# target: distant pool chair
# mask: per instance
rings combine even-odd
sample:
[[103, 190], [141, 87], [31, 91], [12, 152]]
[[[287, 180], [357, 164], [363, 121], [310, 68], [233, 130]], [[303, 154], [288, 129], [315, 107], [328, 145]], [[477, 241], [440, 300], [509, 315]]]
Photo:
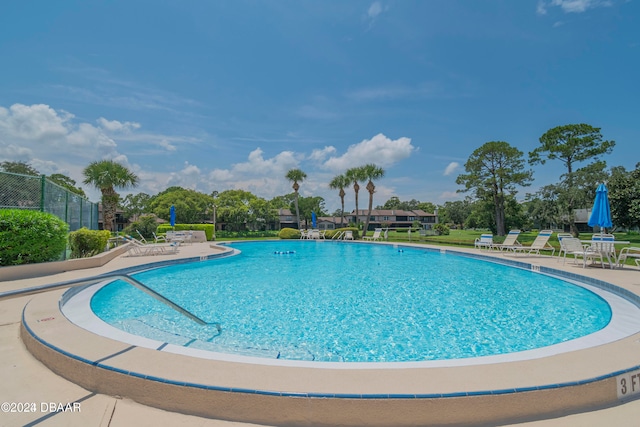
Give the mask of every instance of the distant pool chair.
[[474, 243], [474, 247], [478, 249], [483, 249], [483, 248], [488, 250], [492, 248], [494, 244], [493, 239], [493, 235], [488, 233], [484, 233], [486, 234], [481, 234], [481, 236], [480, 237], [475, 239]]
[[553, 233], [553, 230], [541, 230], [534, 241], [530, 246], [514, 246], [508, 249], [513, 251], [516, 254], [520, 252], [525, 253], [530, 255], [533, 254], [541, 255], [540, 252], [542, 250], [548, 250], [552, 251], [551, 256], [555, 255], [555, 248], [549, 244], [549, 240]]
[[369, 236], [363, 236], [364, 241], [365, 240], [372, 241], [382, 240], [381, 239], [382, 228], [376, 228], [374, 231], [373, 235]]
[[624, 247], [621, 251], [617, 260], [617, 264], [619, 267], [623, 267], [627, 259], [630, 258], [634, 259], [636, 265], [640, 268], [640, 247]]
[[503, 243], [494, 243], [491, 248], [500, 250], [517, 248], [518, 247], [522, 247], [522, 245], [517, 239], [520, 233], [520, 230], [511, 230], [507, 235]]

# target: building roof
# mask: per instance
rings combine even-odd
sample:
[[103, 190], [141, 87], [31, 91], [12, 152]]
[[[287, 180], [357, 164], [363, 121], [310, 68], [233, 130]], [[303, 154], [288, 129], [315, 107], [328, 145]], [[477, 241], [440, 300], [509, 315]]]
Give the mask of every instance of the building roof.
[[[374, 209], [371, 211], [371, 215], [378, 216], [419, 216], [423, 217], [430, 216], [435, 216], [435, 214], [429, 213], [422, 210], [412, 210], [412, 211], [397, 209], [392, 210], [382, 209]], [[368, 210], [364, 209], [360, 209], [358, 215], [361, 216], [365, 216], [368, 214]], [[355, 210], [348, 214], [351, 215], [355, 215]]]

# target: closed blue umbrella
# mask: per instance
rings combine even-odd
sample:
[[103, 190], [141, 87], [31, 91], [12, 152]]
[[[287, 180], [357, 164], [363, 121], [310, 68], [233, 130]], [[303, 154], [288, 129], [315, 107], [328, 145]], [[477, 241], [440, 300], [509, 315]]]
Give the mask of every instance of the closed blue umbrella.
[[316, 213], [314, 212], [312, 212], [312, 228], [317, 228], [317, 220]]
[[173, 204], [170, 209], [170, 225], [173, 227], [175, 227], [176, 217], [175, 207]]
[[592, 227], [598, 226], [602, 228], [612, 228], [612, 222], [608, 197], [608, 191], [605, 184], [600, 184], [597, 189], [593, 207], [590, 217], [587, 224]]

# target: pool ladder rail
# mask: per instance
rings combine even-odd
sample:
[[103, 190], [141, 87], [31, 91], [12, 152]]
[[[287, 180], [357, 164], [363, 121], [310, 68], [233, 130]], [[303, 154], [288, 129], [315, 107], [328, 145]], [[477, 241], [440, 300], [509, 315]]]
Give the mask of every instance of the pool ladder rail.
[[41, 286], [21, 289], [17, 290], [0, 293], [0, 301], [11, 298], [39, 293], [66, 287], [71, 288], [86, 285], [90, 285], [106, 281], [112, 279], [120, 279], [130, 284], [155, 299], [168, 306], [197, 323], [201, 325], [214, 326], [221, 332], [221, 326], [219, 322], [207, 322], [164, 296], [155, 291], [136, 279], [126, 274], [108, 274], [86, 279], [82, 279]]

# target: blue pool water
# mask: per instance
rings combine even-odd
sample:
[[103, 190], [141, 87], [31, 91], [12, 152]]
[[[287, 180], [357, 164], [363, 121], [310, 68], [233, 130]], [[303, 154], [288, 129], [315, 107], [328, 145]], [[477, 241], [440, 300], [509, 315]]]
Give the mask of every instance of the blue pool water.
[[91, 300], [91, 309], [104, 321], [124, 331], [169, 343], [213, 351], [280, 359], [353, 362], [420, 361], [464, 358], [502, 354], [544, 347], [587, 335], [605, 327], [611, 319], [611, 308], [602, 298], [582, 287], [541, 274], [453, 254], [415, 248], [330, 242], [296, 241], [274, 241], [234, 245], [242, 252], [238, 256], [152, 270], [136, 274], [137, 279], [207, 321], [221, 323], [221, 331], [213, 326], [200, 326], [124, 282], [115, 282], [100, 289]]

